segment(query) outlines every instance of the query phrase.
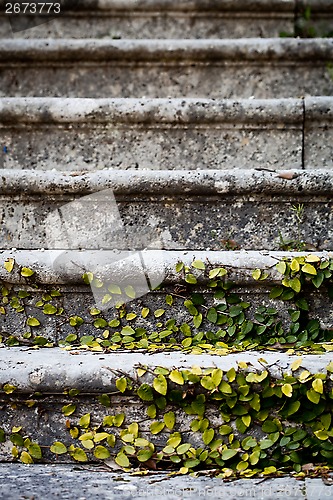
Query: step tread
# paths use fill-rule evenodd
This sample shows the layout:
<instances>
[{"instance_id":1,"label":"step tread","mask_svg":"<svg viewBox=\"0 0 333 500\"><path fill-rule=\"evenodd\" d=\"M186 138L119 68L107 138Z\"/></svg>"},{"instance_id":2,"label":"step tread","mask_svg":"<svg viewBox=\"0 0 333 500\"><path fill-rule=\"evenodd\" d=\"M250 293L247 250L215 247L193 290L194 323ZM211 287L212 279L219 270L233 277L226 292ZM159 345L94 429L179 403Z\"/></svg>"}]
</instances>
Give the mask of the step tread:
<instances>
[{"instance_id":1,"label":"step tread","mask_svg":"<svg viewBox=\"0 0 333 500\"><path fill-rule=\"evenodd\" d=\"M285 63L291 61L311 65L315 62L323 62L332 59L333 39L327 38L301 39L297 38L266 38L222 39L163 39L144 39L140 40L134 39L115 40L109 39L68 39L5 39L1 41L0 56L0 63L13 64L23 63L30 66L33 62L47 62L59 65L66 62L80 62L84 65L89 62L100 61L110 62L117 61L121 63L130 62L154 62L162 64L168 62L183 63L209 63L216 62L227 63L248 62L260 63L264 61Z\"/></svg>"},{"instance_id":2,"label":"step tread","mask_svg":"<svg viewBox=\"0 0 333 500\"><path fill-rule=\"evenodd\" d=\"M262 351L247 351L220 356L212 354L191 354L179 352L164 352L148 354L140 352L94 353L75 350L67 351L59 348L43 349L38 350L19 347L9 348L4 346L1 350L0 371L0 385L9 383L17 388L17 392L28 393L35 391L50 393L62 393L65 389L72 388L78 389L84 393L101 393L116 391L116 380L123 375L131 377L136 376L136 367L141 366L146 366L152 369L160 366L169 369L189 369L194 365L203 368L215 367L227 371L231 368L237 368L238 362L242 361L249 364L249 369L262 371L266 365L273 377L282 378L284 372L291 373L290 365L300 357L296 355L290 355L282 352ZM327 365L333 361L333 353L329 352L324 354L304 355L302 359L302 368L306 369L312 373L325 373ZM262 360L266 360L267 366Z\"/></svg>"}]
</instances>

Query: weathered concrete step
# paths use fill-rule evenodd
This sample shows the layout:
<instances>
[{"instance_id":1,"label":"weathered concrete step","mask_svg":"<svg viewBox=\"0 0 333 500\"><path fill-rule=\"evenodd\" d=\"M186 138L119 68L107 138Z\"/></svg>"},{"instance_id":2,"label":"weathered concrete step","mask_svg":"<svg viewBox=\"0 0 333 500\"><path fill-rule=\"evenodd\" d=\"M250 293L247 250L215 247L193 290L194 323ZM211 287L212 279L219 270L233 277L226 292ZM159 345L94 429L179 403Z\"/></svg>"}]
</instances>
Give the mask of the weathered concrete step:
<instances>
[{"instance_id":1,"label":"weathered concrete step","mask_svg":"<svg viewBox=\"0 0 333 500\"><path fill-rule=\"evenodd\" d=\"M61 13L51 16L46 16L47 6L42 11L45 16L27 15L13 16L5 15L4 3L0 12L0 37L9 36L31 38L137 38L227 38L279 36L280 32L293 32L295 20L297 16L295 0L233 0L206 0L194 1L188 0L177 2L166 0L121 1L113 0L95 1L83 0L77 1L61 1ZM325 8L319 7L321 14L326 13L325 24L332 15L332 4ZM51 13L58 8L51 8Z\"/></svg>"},{"instance_id":2,"label":"weathered concrete step","mask_svg":"<svg viewBox=\"0 0 333 500\"><path fill-rule=\"evenodd\" d=\"M333 39L254 39L222 40L79 40L66 39L60 40L45 39L41 40L2 40L0 52L0 96L103 97L165 97L256 98L301 97L305 95L333 95L332 67L333 53Z\"/></svg>"},{"instance_id":3,"label":"weathered concrete step","mask_svg":"<svg viewBox=\"0 0 333 500\"><path fill-rule=\"evenodd\" d=\"M20 496L29 495L37 500L49 499L54 500L60 497L64 500L72 500L74 490L75 495L82 500L108 500L120 498L128 500L151 500L152 496L167 500L175 500L176 498L189 499L196 497L210 498L214 500L221 498L253 498L257 496L262 500L294 498L306 500L320 500L331 497L330 484L323 481L321 477L316 478L306 477L302 480L286 476L278 478L268 478L244 479L228 482L208 476L191 477L182 475L174 476L167 472L151 473L146 476L136 476L129 473L122 474L91 465L84 468L66 464L61 465L35 464L28 467L23 464L0 464L0 477L3 495L6 500L17 500Z\"/></svg>"},{"instance_id":4,"label":"weathered concrete step","mask_svg":"<svg viewBox=\"0 0 333 500\"><path fill-rule=\"evenodd\" d=\"M179 468L183 465L189 469L198 467L230 473L242 459L248 471L274 466L285 470L293 466L300 472L312 453L312 464L332 463L331 425L325 416L331 412L332 402L330 397L333 354L296 356L266 351L225 356L191 355L185 357L183 353L161 353L148 356L141 353L103 355L89 353L67 352L56 349L39 351L13 348L1 350L0 372L1 394L1 426L3 430L0 456L2 461L26 459L21 453L36 455L36 448L30 448L30 443L37 442L42 452L42 457L33 457L42 462L72 462L80 448L81 454L77 461L96 460L95 450L109 450L104 459L119 456L119 452L130 459L127 466L138 466L140 449L153 451L142 463L143 468ZM199 448L198 457L205 448L209 453L218 450L206 464L207 457L195 462L189 462ZM67 453L56 454L49 448L55 441L65 445ZM168 439L178 437L177 443L171 449L165 449ZM180 460L172 465L169 456L179 455ZM250 462L249 455L258 451L257 461ZM182 443L189 443L184 452L177 447ZM226 457L222 452L228 450L238 450ZM248 448L246 439L250 437L255 440ZM208 439L204 429L210 429L212 439ZM294 439L290 427L300 434ZM84 435L90 432L91 446ZM194 450L193 455L187 453L190 444ZM126 379L126 385L119 385L119 379ZM161 426L156 433L153 428L158 422ZM282 464L276 459L288 455ZM190 379L185 381L184 374L187 369ZM109 467L115 466L115 461L109 460ZM150 457L155 461L155 466L148 462ZM213 440L220 439L214 449ZM156 412L152 416L152 404ZM140 438L148 441L140 444Z\"/></svg>"},{"instance_id":5,"label":"weathered concrete step","mask_svg":"<svg viewBox=\"0 0 333 500\"><path fill-rule=\"evenodd\" d=\"M235 169L231 170L172 170L150 170L135 171L103 170L87 173L73 173L33 170L5 170L0 170L0 235L2 249L66 248L66 242L49 234L51 226L55 232L58 226L56 217L62 212L62 223L66 225L67 234L76 234L77 248L96 249L100 248L111 249L144 248L150 242L159 241L158 248L170 250L219 250L231 247L252 250L258 249L275 250L283 247L283 241L294 241L293 245L299 245L302 240L306 249L333 250L333 227L332 212L333 174L331 170L305 170L276 171ZM117 216L122 226L110 234L108 223L112 224ZM302 204L299 223L294 207ZM140 247L143 232L145 236L145 243Z\"/></svg>"},{"instance_id":6,"label":"weathered concrete step","mask_svg":"<svg viewBox=\"0 0 333 500\"><path fill-rule=\"evenodd\" d=\"M288 297L277 294L275 299L270 297L270 292L279 286L282 294L281 282L284 277L275 267L281 259L305 256L309 253L250 251L216 252L145 250L135 252L97 251L8 250L1 251L0 274L3 296L0 318L0 329L4 342L18 345L18 341L31 345L49 342L60 343L73 342L79 346L81 336L92 335L87 341L90 346L102 350L109 347L122 348L147 347L147 341L159 344L179 345L187 337L195 338L187 347L202 346L202 337L194 337L199 332L211 332L206 339L214 344L222 340L232 346L239 346L244 339L254 345L269 345L281 342L295 344L311 318L315 320L308 333L300 337L302 342L309 340L331 341L333 320L330 293L331 280L318 288L305 283L305 295L299 296L287 289ZM225 333L220 329L253 319L259 306L273 309L261 321L268 326L257 335L254 328L250 336L244 335L238 326L239 340L233 337L236 331ZM229 301L229 293L231 293L230 303L248 302L243 315L239 310L236 319L227 324L207 315L210 308ZM206 264L206 272L191 269L197 277L190 286L182 271L176 272L175 267L178 262L183 262L191 268L191 263L198 259ZM290 334L291 322L289 311L296 307L299 297L306 297L308 308L301 323ZM215 298L216 288L211 286L207 271L222 267L226 270L226 277L221 284L221 295ZM193 293L200 295L204 305L197 310L189 309L187 299L191 301ZM92 286L85 284L82 277L84 272L92 272L99 281L94 281ZM122 291L104 301L105 297L116 284ZM266 278L259 281L252 276L255 269L261 269ZM22 268L27 268L35 272L29 280L21 274ZM332 258L332 253L316 253L322 261ZM197 325L192 315L199 314L202 309L202 320ZM5 261L16 265L11 272L4 268ZM125 317L117 306L118 302L124 303ZM222 306L221 315L229 315L228 307ZM104 342L101 336L106 329L108 342ZM97 337L104 347L91 343ZM119 334L125 326L130 327L130 331ZM187 330L180 327L186 322L190 325ZM327 332L322 334L318 331L319 325ZM132 291L129 295L124 293L128 286ZM72 335L72 339L64 342L68 335ZM280 320L282 330L276 326ZM31 324L30 317L37 319ZM141 315L144 307L147 314ZM170 306L167 296L172 298ZM174 330L170 321L174 319Z\"/></svg>"},{"instance_id":7,"label":"weathered concrete step","mask_svg":"<svg viewBox=\"0 0 333 500\"><path fill-rule=\"evenodd\" d=\"M152 170L193 169L268 168L324 168L333 166L332 141L333 98L315 97L302 99L240 100L178 99L107 99L5 98L0 101L0 139L1 147L0 162L1 168L86 171L105 168L124 169L147 169Z\"/></svg>"}]
</instances>

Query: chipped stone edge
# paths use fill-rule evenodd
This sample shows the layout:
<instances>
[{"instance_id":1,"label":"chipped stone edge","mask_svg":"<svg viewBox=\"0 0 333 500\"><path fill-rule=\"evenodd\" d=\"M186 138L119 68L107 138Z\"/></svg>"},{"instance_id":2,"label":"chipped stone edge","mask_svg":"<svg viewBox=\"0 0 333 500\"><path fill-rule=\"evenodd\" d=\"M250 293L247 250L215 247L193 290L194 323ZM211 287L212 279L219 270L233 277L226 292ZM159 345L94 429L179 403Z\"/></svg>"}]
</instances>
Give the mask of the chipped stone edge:
<instances>
[{"instance_id":1,"label":"chipped stone edge","mask_svg":"<svg viewBox=\"0 0 333 500\"><path fill-rule=\"evenodd\" d=\"M0 195L32 195L43 194L60 195L69 194L79 196L110 189L116 194L128 195L133 194L154 196L159 195L201 195L231 194L246 195L261 194L268 198L273 194L283 195L296 193L298 198L307 195L333 195L333 173L332 169L270 171L262 169L236 169L225 170L176 170L172 171L160 170L126 171L107 169L87 173L83 172L72 173L63 171L51 171L11 169L0 169Z\"/></svg>"},{"instance_id":2,"label":"chipped stone edge","mask_svg":"<svg viewBox=\"0 0 333 500\"><path fill-rule=\"evenodd\" d=\"M215 267L225 267L228 272L227 279L238 285L249 284L266 288L270 284L280 282L281 274L274 268L278 261L285 257L289 258L309 255L310 252L262 251L191 251L155 250L149 249L133 252L125 259L119 251L115 250L13 250L0 250L0 279L7 283L29 286L27 280L20 275L19 268L26 267L36 270L37 276L36 281L41 284L64 285L83 284L82 277L84 269L88 269L89 263L104 262L107 270L107 261L111 264L112 280L121 280L124 275L142 272L142 262L145 272L150 276L164 276L163 284L175 284L179 282L181 275L174 270L178 261L190 266L193 260L201 260L206 264L208 269ZM252 278L252 271L258 268L267 271L269 275L265 281L258 282ZM4 267L4 262L12 257L17 265L11 273L7 272ZM60 254L66 258L62 259L66 264L55 269L52 264ZM311 252L313 255L317 255L322 258L333 258L333 252ZM204 285L208 278L198 276L198 282ZM137 258L140 252L140 259Z\"/></svg>"},{"instance_id":3,"label":"chipped stone edge","mask_svg":"<svg viewBox=\"0 0 333 500\"><path fill-rule=\"evenodd\" d=\"M44 349L37 350L18 347L10 348L4 346L1 350L0 367L0 385L8 383L16 387L18 392L27 393L34 391L40 391L44 393L62 393L65 389L72 388L78 389L84 393L109 392L116 390L115 380L124 374L136 378L136 367L141 364L151 368L159 366L171 369L190 369L194 364L203 368L216 367L226 371L233 367L237 369L237 362L242 361L248 363L248 370L252 369L262 371L266 369L276 378L282 378L284 373L291 373L291 363L301 357L280 352L263 351L259 352L253 351L233 353L222 356L211 354L186 354L179 352L167 352L148 354L141 352L93 353L74 350L66 351L60 348ZM333 353L328 353L317 355L308 354L303 357L301 369L306 369L313 373L325 373L327 365L333 361Z\"/></svg>"}]
</instances>

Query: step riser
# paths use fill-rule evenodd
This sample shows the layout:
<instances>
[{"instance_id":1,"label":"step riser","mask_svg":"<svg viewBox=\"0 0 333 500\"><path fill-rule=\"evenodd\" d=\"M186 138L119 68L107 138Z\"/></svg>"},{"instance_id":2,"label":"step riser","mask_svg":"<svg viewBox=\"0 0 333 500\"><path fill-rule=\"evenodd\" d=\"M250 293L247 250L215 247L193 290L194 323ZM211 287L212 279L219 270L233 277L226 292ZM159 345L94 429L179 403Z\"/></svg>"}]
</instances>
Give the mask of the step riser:
<instances>
[{"instance_id":1,"label":"step riser","mask_svg":"<svg viewBox=\"0 0 333 500\"><path fill-rule=\"evenodd\" d=\"M233 292L252 305L246 312L246 317L252 320L258 306L272 307L277 310L286 332L289 330L290 320L288 309L293 308L293 302L270 299L269 294L272 288L281 284L281 276L275 269L275 263L284 256L291 255L286 252L274 252L269 256L256 252L175 252L149 251L141 252L141 261L136 260L135 256L127 261L115 262L114 254L105 252L70 252L59 254L45 251L9 251L1 253L1 261L5 262L9 257L13 257L18 267L14 273L8 273L1 265L1 281L9 291L10 302L19 290L29 291L30 296L22 299L23 310L19 312L10 304L4 304L5 308L0 316L0 330L6 340L11 334L22 340L23 334L30 331L33 335L30 340L23 340L28 344L32 344L34 335L42 335L55 344L70 334L101 336L105 328L109 329L110 339L121 328L104 325L93 325L97 317L104 317L107 322L119 317L117 308L101 304L105 291L83 285L82 274L90 270L106 284L118 284L122 290L129 284L142 287L144 282L147 286L147 277L157 285L164 283L163 290L137 294L138 299L132 300L127 299L126 313L133 312L138 316L133 320L122 319L122 325L146 329L149 341L166 342L173 337L180 343L184 338L183 332L175 331L166 338L157 336L150 338L150 333L164 331L168 326L163 326L168 319L175 318L178 327L186 321L191 325L191 337L200 331L210 331L215 332L224 327L205 319L198 328L192 325L193 317L184 305L184 300L193 292L202 293L208 307L212 307L214 290L207 287L207 279L199 282L195 287L188 288L180 273L175 272L176 262L183 261L190 264L196 257L217 267L222 266L227 269L227 281L234 284ZM309 317L319 319L323 328L333 328L333 314L326 288L322 287L318 290L306 292L309 305ZM27 280L17 272L21 265L36 270L40 290L29 286ZM56 309L50 314L44 312L42 303L36 306L45 293L49 293L55 289L61 290L61 296L52 298L51 303ZM268 270L270 278L264 281L256 281L252 276L252 271L257 268ZM73 316L80 316L85 323L75 326L71 326L68 319ZM36 317L41 324L33 327L27 325L28 316ZM90 315L90 308L97 307L103 310L99 315ZM173 297L173 307L169 307L166 302L166 296L170 293ZM160 318L152 313L160 308L166 312ZM150 312L145 319L141 314L143 307L148 307ZM107 271L102 262L110 263L112 271ZM55 314L60 308L65 310L59 315ZM135 336L135 341L140 341L141 335Z\"/></svg>"},{"instance_id":2,"label":"step riser","mask_svg":"<svg viewBox=\"0 0 333 500\"><path fill-rule=\"evenodd\" d=\"M78 428L80 436L87 432L79 422L81 416L91 413L89 428L93 428L103 422L105 416L124 413L125 418L121 426L104 426L104 431L116 435L115 447L110 447L111 454L116 454L124 444L118 435L131 424L137 421L140 437L147 439L155 445L158 451L164 447L171 433L177 432L181 434L183 442L191 443L195 448L204 447L202 432L190 430L191 422L198 419L198 414L194 411L190 416L182 409L180 404L168 402L165 410L158 410L156 420L163 421L163 415L169 411L175 412L175 424L172 430L165 428L154 436L149 429L154 418L149 418L146 413L149 403L143 403L137 395L121 395L115 385L116 380L123 374L134 379L135 386L144 383L152 385L154 377L153 371L156 366L162 366L171 371L174 367L178 370L191 369L194 364L204 369L214 366L223 370L225 380L229 380L226 373L230 368L238 369L237 361L250 362L250 369L242 372L246 377L248 371L262 373L266 366L274 386L279 383L284 373L291 373L290 364L300 358L263 352L258 356L246 354L229 355L226 359L215 356L189 356L185 362L182 355L172 354L168 360L156 354L148 358L140 354L111 356L107 359L98 355L82 355L79 359L69 353L55 352L54 357L55 365L46 364L41 354L18 350L16 354L5 351L0 371L2 383L11 383L16 389L15 393L1 398L1 426L9 436L13 427L22 426L22 431L17 432L42 445L43 455L42 462L53 462L57 459L48 449L56 440L68 446L72 444L83 448L81 441L70 436L69 429ZM259 441L273 435L261 428L262 424L258 419L243 434L236 426L236 415L225 404L230 398L225 394L220 401L214 401L209 391L205 391L207 395L204 416L208 419L210 428L215 428L215 438L219 435L218 426L227 424L231 426L237 440L243 441L244 437L252 436ZM303 360L301 371L306 368L311 374L326 373L326 367L332 360L332 354L323 356L309 356ZM13 461L12 444L9 440L0 446L0 457L2 461ZM272 406L268 421L277 415L273 411L283 411L283 403L288 407L289 401L282 393L282 398L275 397L276 408ZM191 404L191 400L199 392L204 392L197 382L193 388L194 396L186 394L189 386L172 385L175 390L184 389L183 397ZM289 416L286 423L286 418L281 419L283 427L291 425L302 429L297 417ZM97 398L104 393L110 393L110 408L103 407ZM246 399L237 404L256 416L260 409L253 410ZM78 396L66 397L60 393L65 389L77 389L82 393ZM148 365L150 372L138 378L136 370L140 364ZM75 404L74 413L68 416L63 415L62 407L69 404ZM57 457L58 462L71 462L70 455L66 454ZM220 408L221 403L224 407L224 414L231 413L231 421L225 420ZM44 392L44 396L34 397L33 391ZM229 438L220 436L223 443L229 444ZM24 402L28 399L35 402L32 407ZM251 390L257 390L257 384L250 383ZM327 394L330 391L329 382L325 382ZM81 378L71 376L79 370ZM241 383L235 382L232 386L237 388ZM308 403L305 395L302 403ZM271 454L272 450L270 446L267 453ZM327 408L330 409L330 404L327 400ZM308 423L308 432L312 426ZM169 380L169 392L171 387Z\"/></svg>"},{"instance_id":3,"label":"step riser","mask_svg":"<svg viewBox=\"0 0 333 500\"><path fill-rule=\"evenodd\" d=\"M329 167L333 166L332 116L333 102L331 98L318 98L305 99L222 101L208 100L118 99L114 100L68 99L7 98L2 101L0 111L0 140L2 147L0 167L8 169L19 168L49 170L53 169L81 171L105 168L126 169L195 169L266 168L271 166L283 169Z\"/></svg>"},{"instance_id":4,"label":"step riser","mask_svg":"<svg viewBox=\"0 0 333 500\"><path fill-rule=\"evenodd\" d=\"M311 15L309 20L304 19L304 3L297 0L276 0L272 2L260 1L248 2L244 1L200 2L187 2L176 5L171 2L119 2L109 1L92 5L88 2L76 2L72 5L62 3L61 13L53 16L48 23L45 16L30 16L10 17L4 14L4 7L0 13L0 37L35 38L130 38L140 39L220 38L279 37L281 33L291 36L295 35L328 36L333 26L333 6L330 0L323 2L311 1Z\"/></svg>"},{"instance_id":5,"label":"step riser","mask_svg":"<svg viewBox=\"0 0 333 500\"><path fill-rule=\"evenodd\" d=\"M265 37L278 37L281 32L293 33L293 15L288 13L266 14L257 14L249 12L241 12L234 14L209 11L205 13L187 13L177 12L163 13L159 12L147 13L129 13L122 15L116 12L108 12L99 14L92 12L88 14L74 11L71 16L65 14L48 22L43 23L37 26L34 19L24 20L14 20L10 26L7 17L0 15L0 38L10 38L10 37L31 39L42 38L79 38L142 39L207 39ZM327 23L326 19L323 23L326 29Z\"/></svg>"},{"instance_id":6,"label":"step riser","mask_svg":"<svg viewBox=\"0 0 333 500\"><path fill-rule=\"evenodd\" d=\"M160 40L155 42L126 40L113 42L68 40L14 41L5 41L0 52L0 80L1 96L70 97L144 97L157 98L170 97L251 98L269 98L300 97L306 95L333 95L333 83L330 66L333 56L331 40L252 39L243 41L221 40Z\"/></svg>"},{"instance_id":7,"label":"step riser","mask_svg":"<svg viewBox=\"0 0 333 500\"><path fill-rule=\"evenodd\" d=\"M1 172L3 185L0 191L1 237L3 249L68 248L78 248L67 240L54 240L50 231L55 210L70 208L71 218L76 211L75 222L65 219L67 234L76 234L80 241L78 245L88 249L114 249L143 248L151 242L158 240L158 248L170 250L195 248L199 250L221 250L230 248L278 250L284 241L300 239L306 243L308 249L328 250L333 249L332 216L332 177L330 171L320 170L313 172L295 171L276 173L261 171L236 170L230 171L190 172L171 172L159 171L130 173L103 171L82 176L24 171ZM108 226L113 224L114 210L122 222L121 230L110 233ZM302 220L298 229L297 219L292 207L303 204ZM100 220L105 220L104 227L100 227Z\"/></svg>"}]
</instances>

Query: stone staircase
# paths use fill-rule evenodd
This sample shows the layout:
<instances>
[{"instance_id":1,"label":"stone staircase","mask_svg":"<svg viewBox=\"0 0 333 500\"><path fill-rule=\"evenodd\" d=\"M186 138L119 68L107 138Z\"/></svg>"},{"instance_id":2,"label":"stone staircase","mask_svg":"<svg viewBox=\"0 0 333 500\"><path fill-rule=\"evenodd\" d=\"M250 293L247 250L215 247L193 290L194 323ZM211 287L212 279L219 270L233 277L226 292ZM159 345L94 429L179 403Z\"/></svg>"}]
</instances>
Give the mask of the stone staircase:
<instances>
[{"instance_id":1,"label":"stone staircase","mask_svg":"<svg viewBox=\"0 0 333 500\"><path fill-rule=\"evenodd\" d=\"M0 205L1 223L0 276L1 394L0 459L16 474L28 474L11 462L65 464L99 463L108 470L192 473L203 470L220 478L251 478L255 473L268 477L292 470L301 477L326 473L333 460L331 415L332 329L332 197L333 41L327 37L333 26L333 3L329 0L184 1L178 5L170 1L64 1L59 16L9 16L0 10ZM307 492L296 498L322 498L330 490L326 484L325 491ZM270 495L289 495L272 478ZM15 498L15 491L6 490L2 498ZM192 477L184 476L184 485L190 487ZM278 37L282 32L304 38Z\"/></svg>"}]
</instances>

